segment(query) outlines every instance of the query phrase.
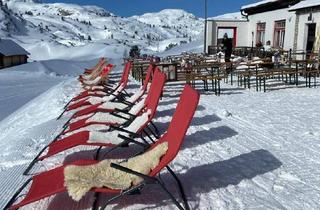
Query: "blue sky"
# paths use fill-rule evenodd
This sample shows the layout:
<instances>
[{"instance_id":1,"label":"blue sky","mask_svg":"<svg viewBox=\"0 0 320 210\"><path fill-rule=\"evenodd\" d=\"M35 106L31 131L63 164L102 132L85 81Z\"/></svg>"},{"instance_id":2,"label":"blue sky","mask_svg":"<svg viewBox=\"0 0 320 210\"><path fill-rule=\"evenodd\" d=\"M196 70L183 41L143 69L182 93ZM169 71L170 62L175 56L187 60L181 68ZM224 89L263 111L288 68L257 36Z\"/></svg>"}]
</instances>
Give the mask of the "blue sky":
<instances>
[{"instance_id":1,"label":"blue sky","mask_svg":"<svg viewBox=\"0 0 320 210\"><path fill-rule=\"evenodd\" d=\"M49 3L57 2L72 3L86 5L97 5L104 8L109 11L121 16L126 16L139 15L148 12L156 12L168 8L176 8L183 9L194 14L199 17L204 17L204 0L85 0L43 0L43 2L51 2ZM212 17L213 16L219 15L230 12L238 11L242 5L258 2L260 0L208 0L208 15Z\"/></svg>"}]
</instances>

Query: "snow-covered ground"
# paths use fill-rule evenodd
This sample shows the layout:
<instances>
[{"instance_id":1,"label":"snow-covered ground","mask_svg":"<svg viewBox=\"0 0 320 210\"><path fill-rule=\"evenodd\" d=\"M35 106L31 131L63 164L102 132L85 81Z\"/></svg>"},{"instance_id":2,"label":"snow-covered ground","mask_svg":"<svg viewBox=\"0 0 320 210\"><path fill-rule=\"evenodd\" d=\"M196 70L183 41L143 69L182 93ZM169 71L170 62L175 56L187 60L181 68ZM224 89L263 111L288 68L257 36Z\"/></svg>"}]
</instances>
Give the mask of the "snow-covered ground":
<instances>
[{"instance_id":1,"label":"snow-covered ground","mask_svg":"<svg viewBox=\"0 0 320 210\"><path fill-rule=\"evenodd\" d=\"M319 89L297 88L280 89L262 93L243 89L224 84L224 93L219 97L209 93L202 94L199 106L182 148L172 165L184 184L192 209L319 209L320 191L320 124L319 119L320 93ZM39 63L32 63L6 71L0 72L1 83L0 96L1 103L0 140L0 210L8 199L27 177L22 176L22 172L41 148L54 138L66 120L67 116L56 122L56 120L67 100L80 90L74 75L82 71L84 66L93 66L93 61L87 62L48 61ZM143 209L147 208L164 209L175 209L169 198L155 187L147 187L141 195L134 195L119 200L112 205L113 209ZM165 86L164 96L158 109L155 122L163 133L166 129L176 106L183 84L170 83ZM93 195L89 194L79 203L73 202L65 192L28 206L24 209L90 209ZM49 159L35 168L41 170L53 167L62 162L68 162L84 157L91 157L94 149L81 147ZM168 182L168 186L177 196L173 182L165 172L162 177ZM138 86L131 80L130 91L135 91ZM122 68L118 59L117 71ZM20 105L12 105L21 100ZM4 80L9 85L2 85ZM31 88L24 93L26 87ZM8 104L2 103L9 100Z\"/></svg>"},{"instance_id":2,"label":"snow-covered ground","mask_svg":"<svg viewBox=\"0 0 320 210\"><path fill-rule=\"evenodd\" d=\"M30 63L0 71L0 210L28 177L22 176L22 172L39 151L59 133L68 116L56 120L67 101L80 90L75 76L80 74L85 67L93 66L100 55L111 58L110 62L117 64L115 73L119 78L119 73L122 68L120 57L127 54L131 45L138 44L145 52L152 53L164 50L170 43L191 42L157 54L161 56L175 55L184 52L202 52L203 46L201 39L202 20L180 10L165 10L158 13L122 18L95 6L81 6L69 4L34 4L35 0L28 0L26 4L18 0L7 1L9 9L0 8L0 37L10 37L26 48L31 52L31 59L44 61ZM182 148L178 155L171 165L183 182L188 199L193 209L319 209L320 191L320 137L319 88L273 88L266 93L257 92L223 84L223 93L219 98L210 93L202 93L199 106ZM129 196L114 203L111 209L176 209L170 200L157 188L147 187L142 194ZM182 83L168 83L165 88L163 98L159 105L155 121L161 132L166 130L183 87ZM66 192L27 206L23 209L49 209L54 210L91 209L93 195L89 194L78 203L72 201ZM78 159L92 157L95 150L91 147L79 147L48 159L35 167L35 171L48 169ZM169 188L177 195L173 182L165 171L162 177L168 184ZM139 85L131 79L128 92L135 92ZM88 40L89 34L92 40Z\"/></svg>"}]
</instances>

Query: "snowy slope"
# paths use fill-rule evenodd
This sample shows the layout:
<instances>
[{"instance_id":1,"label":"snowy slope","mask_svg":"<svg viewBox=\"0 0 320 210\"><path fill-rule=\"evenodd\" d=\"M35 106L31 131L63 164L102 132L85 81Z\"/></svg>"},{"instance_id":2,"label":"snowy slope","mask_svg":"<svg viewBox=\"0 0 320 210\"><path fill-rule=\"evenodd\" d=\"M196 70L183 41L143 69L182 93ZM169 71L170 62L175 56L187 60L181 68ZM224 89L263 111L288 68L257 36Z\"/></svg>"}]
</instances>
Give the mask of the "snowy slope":
<instances>
[{"instance_id":1,"label":"snowy slope","mask_svg":"<svg viewBox=\"0 0 320 210\"><path fill-rule=\"evenodd\" d=\"M44 4L11 0L6 2L8 9L4 5L0 10L0 37L9 37L15 40L24 47L31 53L31 58L37 60L66 57L68 54L63 55L54 52L57 50L66 52L70 48L88 45L93 45L97 44L106 51L115 46L122 46L124 53L133 45L138 45L147 53L154 51L163 51L171 43L175 44L186 43L198 39L202 34L202 20L182 10L164 10L157 13L153 13L126 18L117 16L103 9L96 6L81 6L73 4L56 3L52 4ZM39 55L39 50L44 50L44 55ZM150 23L151 16L153 17Z\"/></svg>"},{"instance_id":2,"label":"snowy slope","mask_svg":"<svg viewBox=\"0 0 320 210\"><path fill-rule=\"evenodd\" d=\"M96 60L92 61L88 61L84 63L78 62L73 62L61 60L52 60L50 61L35 62L10 68L0 71L0 94L1 92L0 101L0 122L5 118L34 98L35 98L50 88L67 79L73 78L74 76L79 74L83 68L95 62Z\"/></svg>"},{"instance_id":3,"label":"snowy slope","mask_svg":"<svg viewBox=\"0 0 320 210\"><path fill-rule=\"evenodd\" d=\"M204 45L203 40L197 40L199 41L194 41L183 45L177 46L171 49L158 53L157 52L157 56L161 57L165 57L173 55L178 55L182 53L188 52L189 53L202 53L204 49L203 48Z\"/></svg>"}]
</instances>

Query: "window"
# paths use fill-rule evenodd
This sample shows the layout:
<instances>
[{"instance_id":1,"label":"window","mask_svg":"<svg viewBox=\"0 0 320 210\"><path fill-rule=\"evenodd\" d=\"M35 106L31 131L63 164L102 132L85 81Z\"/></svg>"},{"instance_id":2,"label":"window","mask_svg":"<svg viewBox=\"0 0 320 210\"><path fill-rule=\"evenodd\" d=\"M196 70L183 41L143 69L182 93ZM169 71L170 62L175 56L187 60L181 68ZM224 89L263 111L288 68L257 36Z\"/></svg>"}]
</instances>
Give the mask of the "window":
<instances>
[{"instance_id":1,"label":"window","mask_svg":"<svg viewBox=\"0 0 320 210\"><path fill-rule=\"evenodd\" d=\"M258 44L265 45L265 37L266 23L257 23L257 33L256 42L257 46Z\"/></svg>"},{"instance_id":2,"label":"window","mask_svg":"<svg viewBox=\"0 0 320 210\"><path fill-rule=\"evenodd\" d=\"M274 38L274 47L278 48L282 48L284 47L285 33L286 21L284 20L280 20L282 21L275 21Z\"/></svg>"}]
</instances>

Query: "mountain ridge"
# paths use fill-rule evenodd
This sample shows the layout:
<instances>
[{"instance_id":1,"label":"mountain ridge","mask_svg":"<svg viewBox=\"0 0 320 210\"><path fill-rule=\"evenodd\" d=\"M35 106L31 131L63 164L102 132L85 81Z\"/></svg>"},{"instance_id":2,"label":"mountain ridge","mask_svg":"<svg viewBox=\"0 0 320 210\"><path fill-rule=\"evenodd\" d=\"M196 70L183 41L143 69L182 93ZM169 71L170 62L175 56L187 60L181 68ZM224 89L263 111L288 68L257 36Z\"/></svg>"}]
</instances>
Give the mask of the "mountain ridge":
<instances>
[{"instance_id":1,"label":"mountain ridge","mask_svg":"<svg viewBox=\"0 0 320 210\"><path fill-rule=\"evenodd\" d=\"M118 16L98 6L82 6L75 4L57 3L47 4L40 1L6 0L0 10L0 37L4 38L8 37L16 41L32 53L36 49L33 45L46 45L49 49L53 46L75 47L79 47L90 44L121 45L127 50L134 45L138 45L146 53L152 53L166 50L171 46L187 43L191 41L198 40L202 34L202 24L203 20L183 10L167 9L154 13L147 13L139 16L123 17Z\"/></svg>"}]
</instances>

